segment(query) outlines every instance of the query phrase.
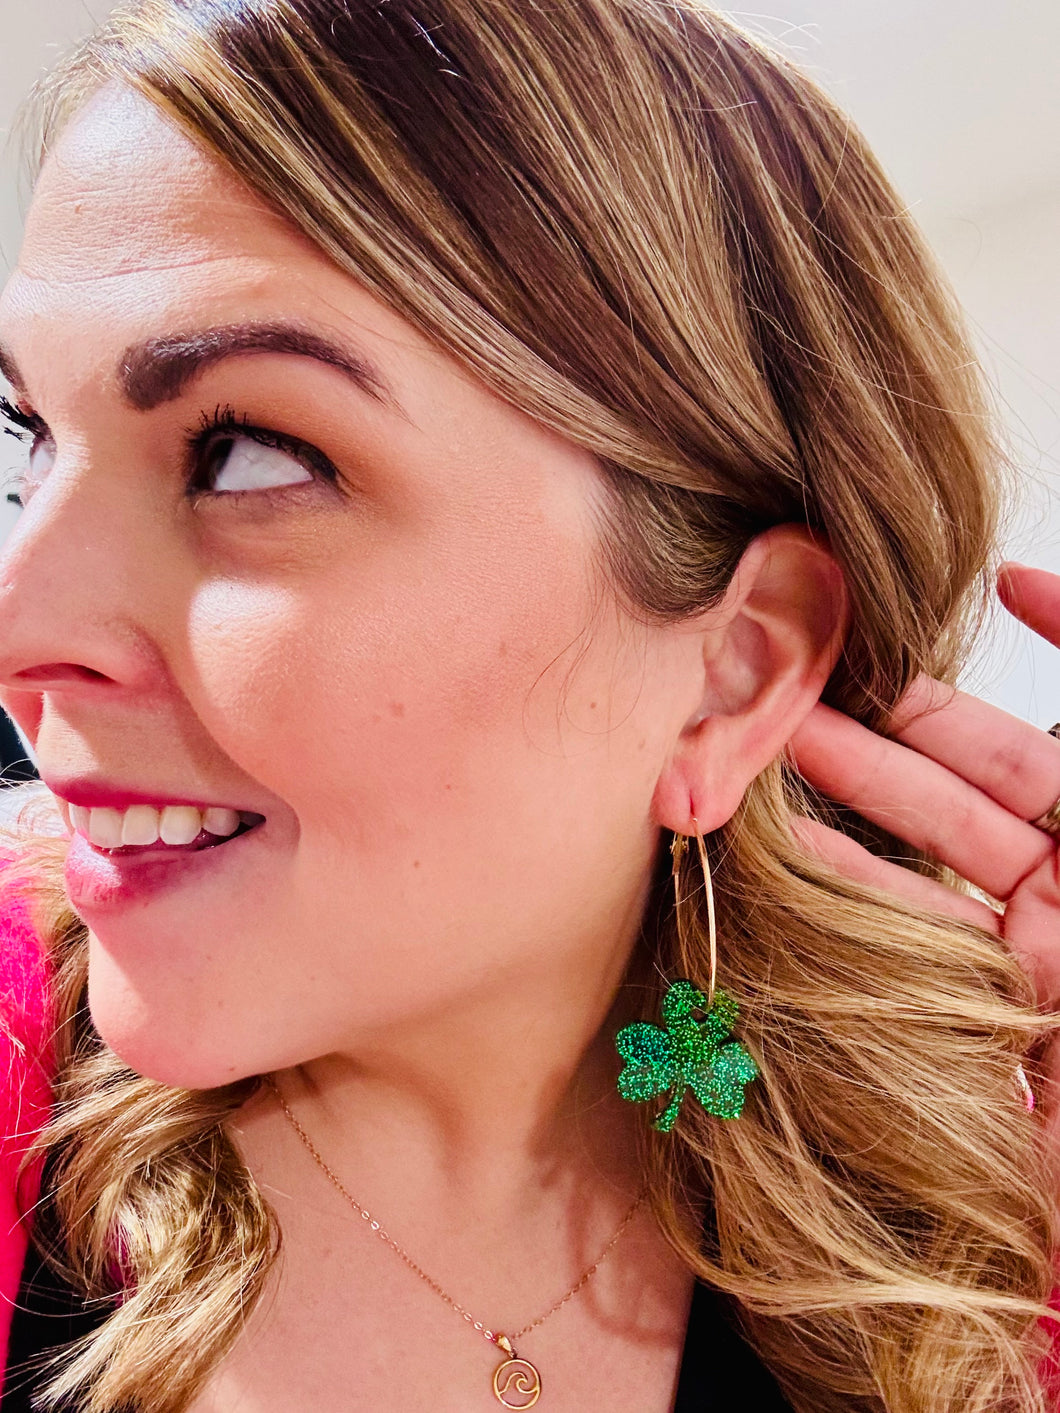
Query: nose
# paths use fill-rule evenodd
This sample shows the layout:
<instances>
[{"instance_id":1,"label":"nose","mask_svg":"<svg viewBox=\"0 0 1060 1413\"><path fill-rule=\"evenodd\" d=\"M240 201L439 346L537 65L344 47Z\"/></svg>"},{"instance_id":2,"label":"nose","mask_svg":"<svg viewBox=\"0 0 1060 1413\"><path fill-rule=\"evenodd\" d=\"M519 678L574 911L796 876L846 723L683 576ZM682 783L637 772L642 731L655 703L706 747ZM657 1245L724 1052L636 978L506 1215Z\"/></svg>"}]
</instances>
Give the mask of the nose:
<instances>
[{"instance_id":1,"label":"nose","mask_svg":"<svg viewBox=\"0 0 1060 1413\"><path fill-rule=\"evenodd\" d=\"M162 564L146 513L114 486L82 468L61 475L58 463L21 513L0 554L0 686L9 709L19 722L37 713L42 693L90 694L155 691L162 679L161 660L145 613L158 591Z\"/></svg>"}]
</instances>

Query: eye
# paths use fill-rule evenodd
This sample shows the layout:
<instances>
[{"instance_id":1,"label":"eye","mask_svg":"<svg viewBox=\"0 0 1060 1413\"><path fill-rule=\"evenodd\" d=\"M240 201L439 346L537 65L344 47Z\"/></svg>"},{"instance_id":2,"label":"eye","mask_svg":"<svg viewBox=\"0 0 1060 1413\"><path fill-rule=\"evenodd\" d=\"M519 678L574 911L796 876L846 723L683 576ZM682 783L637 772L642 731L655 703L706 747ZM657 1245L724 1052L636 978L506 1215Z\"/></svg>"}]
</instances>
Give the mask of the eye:
<instances>
[{"instance_id":1,"label":"eye","mask_svg":"<svg viewBox=\"0 0 1060 1413\"><path fill-rule=\"evenodd\" d=\"M200 496L236 496L303 485L321 479L335 483L339 475L330 461L311 445L266 428L251 425L247 418L239 418L229 407L204 416L201 428L190 439L191 463L189 493Z\"/></svg>"},{"instance_id":2,"label":"eye","mask_svg":"<svg viewBox=\"0 0 1060 1413\"><path fill-rule=\"evenodd\" d=\"M28 446L28 456L25 470L19 480L16 500L24 506L54 466L56 451L54 440L47 426L39 416L13 404L6 398L0 397L0 414L7 424L2 430Z\"/></svg>"},{"instance_id":3,"label":"eye","mask_svg":"<svg viewBox=\"0 0 1060 1413\"><path fill-rule=\"evenodd\" d=\"M313 475L288 452L243 435L217 439L209 448L202 469L203 476L207 479L214 494L268 489L313 480Z\"/></svg>"}]
</instances>

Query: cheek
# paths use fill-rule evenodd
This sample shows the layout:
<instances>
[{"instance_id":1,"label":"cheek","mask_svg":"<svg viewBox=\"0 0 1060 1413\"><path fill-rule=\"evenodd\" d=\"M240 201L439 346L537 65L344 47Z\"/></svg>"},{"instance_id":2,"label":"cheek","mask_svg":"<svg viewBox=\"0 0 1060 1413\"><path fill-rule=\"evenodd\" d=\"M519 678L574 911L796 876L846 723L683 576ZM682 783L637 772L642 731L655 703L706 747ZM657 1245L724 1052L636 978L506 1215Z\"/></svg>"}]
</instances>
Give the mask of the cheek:
<instances>
[{"instance_id":1,"label":"cheek","mask_svg":"<svg viewBox=\"0 0 1060 1413\"><path fill-rule=\"evenodd\" d=\"M296 596L272 586L265 588L235 581L213 581L202 588L191 602L188 618L188 666L181 684L209 735L247 774L268 785L269 765L283 759L291 743L297 740L303 725L302 713L290 710L306 670L299 640L300 607Z\"/></svg>"},{"instance_id":2,"label":"cheek","mask_svg":"<svg viewBox=\"0 0 1060 1413\"><path fill-rule=\"evenodd\" d=\"M557 593L554 606L532 612L514 596L479 595L474 603L458 593L395 585L373 600L360 586L331 582L291 589L226 581L204 586L195 598L190 617L191 697L198 716L217 744L244 772L285 801L297 813L303 834L318 827L343 838L369 817L373 828L401 834L426 814L451 813L461 796L495 781L498 771L518 771L530 752L538 763L558 752L560 731L559 696L577 650L570 596Z\"/></svg>"},{"instance_id":3,"label":"cheek","mask_svg":"<svg viewBox=\"0 0 1060 1413\"><path fill-rule=\"evenodd\" d=\"M285 586L230 579L202 583L190 606L185 658L173 667L206 735L252 780L283 802L277 839L255 886L237 895L218 892L210 911L152 913L148 952L136 937L94 958L92 1012L106 1040L135 1068L165 1082L205 1087L341 1046L351 1028L415 1016L459 997L491 970L561 965L564 951L600 920L627 917L629 897L596 896L585 880L634 877L653 841L636 833L650 794L638 705L645 673L643 643L603 615L593 619L591 597L560 567L532 599L522 574L471 590L451 571L440 594L441 571L416 584L376 568L357 583L347 561L342 571Z\"/></svg>"}]
</instances>

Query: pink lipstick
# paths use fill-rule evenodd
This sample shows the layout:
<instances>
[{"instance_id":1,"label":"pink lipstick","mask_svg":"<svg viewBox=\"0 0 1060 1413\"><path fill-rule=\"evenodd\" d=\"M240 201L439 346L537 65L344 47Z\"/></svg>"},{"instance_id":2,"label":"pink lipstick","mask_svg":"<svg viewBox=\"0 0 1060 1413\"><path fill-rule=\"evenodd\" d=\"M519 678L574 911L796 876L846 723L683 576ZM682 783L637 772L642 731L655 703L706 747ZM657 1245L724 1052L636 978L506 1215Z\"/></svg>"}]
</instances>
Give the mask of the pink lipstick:
<instances>
[{"instance_id":1,"label":"pink lipstick","mask_svg":"<svg viewBox=\"0 0 1060 1413\"><path fill-rule=\"evenodd\" d=\"M64 874L67 893L74 908L90 910L111 909L135 902L141 902L186 882L195 881L235 865L249 848L258 847L265 823L241 827L240 832L223 839L202 832L191 844L178 846L161 843L106 849L99 848L78 832L73 835L65 863Z\"/></svg>"}]
</instances>

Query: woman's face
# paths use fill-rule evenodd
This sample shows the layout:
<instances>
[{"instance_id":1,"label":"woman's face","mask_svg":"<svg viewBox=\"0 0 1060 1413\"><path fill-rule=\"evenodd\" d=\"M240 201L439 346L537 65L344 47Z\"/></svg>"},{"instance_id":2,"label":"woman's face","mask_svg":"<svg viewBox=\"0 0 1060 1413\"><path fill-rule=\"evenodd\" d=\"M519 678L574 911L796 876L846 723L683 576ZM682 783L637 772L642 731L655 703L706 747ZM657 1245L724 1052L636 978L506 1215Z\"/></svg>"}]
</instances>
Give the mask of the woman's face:
<instances>
[{"instance_id":1,"label":"woman's face","mask_svg":"<svg viewBox=\"0 0 1060 1413\"><path fill-rule=\"evenodd\" d=\"M0 344L33 445L25 508L0 565L1 698L32 742L52 790L86 808L179 804L254 812L264 823L213 848L111 855L75 835L67 877L72 899L91 929L90 1002L101 1033L134 1068L167 1082L204 1087L348 1048L451 1015L507 1026L595 981L604 1010L634 935L656 839L651 796L675 729L696 703L687 693L689 639L636 625L593 573L601 473L593 458L505 404L318 251L138 97L113 88L96 97L66 131L47 164L33 202L19 265L0 300Z\"/></svg>"}]
</instances>

